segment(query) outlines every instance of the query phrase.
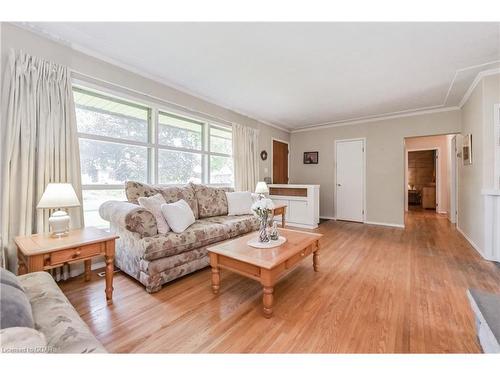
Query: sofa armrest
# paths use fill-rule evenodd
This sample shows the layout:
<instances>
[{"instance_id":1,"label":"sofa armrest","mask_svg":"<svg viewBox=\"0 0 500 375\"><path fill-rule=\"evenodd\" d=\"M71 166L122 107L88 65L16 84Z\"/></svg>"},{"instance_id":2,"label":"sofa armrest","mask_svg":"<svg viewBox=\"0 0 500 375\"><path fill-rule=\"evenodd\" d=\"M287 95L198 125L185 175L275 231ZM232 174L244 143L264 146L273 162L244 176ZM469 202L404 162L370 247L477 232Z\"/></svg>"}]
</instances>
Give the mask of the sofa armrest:
<instances>
[{"instance_id":1,"label":"sofa armrest","mask_svg":"<svg viewBox=\"0 0 500 375\"><path fill-rule=\"evenodd\" d=\"M105 220L109 221L114 227L123 228L129 231L137 233L143 237L149 237L158 234L157 223L155 218L151 212L138 205L132 203L120 201L107 201L100 206L99 211L100 216Z\"/></svg>"}]
</instances>

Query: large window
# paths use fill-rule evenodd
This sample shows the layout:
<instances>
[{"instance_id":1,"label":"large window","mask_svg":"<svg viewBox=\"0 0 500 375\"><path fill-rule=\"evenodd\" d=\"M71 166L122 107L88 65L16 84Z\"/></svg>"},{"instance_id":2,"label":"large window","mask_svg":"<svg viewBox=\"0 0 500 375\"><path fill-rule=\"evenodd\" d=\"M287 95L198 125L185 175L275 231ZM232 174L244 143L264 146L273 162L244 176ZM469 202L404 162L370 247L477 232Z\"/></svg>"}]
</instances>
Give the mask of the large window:
<instances>
[{"instance_id":1,"label":"large window","mask_svg":"<svg viewBox=\"0 0 500 375\"><path fill-rule=\"evenodd\" d=\"M83 206L86 226L108 227L108 223L100 218L98 213L99 205L108 200L125 200L124 181L135 180L155 184L176 185L190 182L221 185L233 185L232 128L201 119L170 112L152 105L140 104L104 93L79 87L74 87L74 93L79 139L83 194Z\"/></svg>"}]
</instances>

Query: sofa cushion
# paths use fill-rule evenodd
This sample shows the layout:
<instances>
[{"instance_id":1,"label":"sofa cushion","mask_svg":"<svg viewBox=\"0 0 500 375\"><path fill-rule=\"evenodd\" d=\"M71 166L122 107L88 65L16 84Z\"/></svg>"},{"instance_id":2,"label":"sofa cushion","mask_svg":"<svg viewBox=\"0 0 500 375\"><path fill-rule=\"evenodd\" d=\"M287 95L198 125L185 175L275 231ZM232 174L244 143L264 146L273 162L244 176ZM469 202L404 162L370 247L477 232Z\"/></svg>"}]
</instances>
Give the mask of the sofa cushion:
<instances>
[{"instance_id":1,"label":"sofa cushion","mask_svg":"<svg viewBox=\"0 0 500 375\"><path fill-rule=\"evenodd\" d=\"M0 286L0 329L15 327L21 327L34 328L34 323L32 309L30 302L28 298L23 290L8 284L2 283Z\"/></svg>"},{"instance_id":2,"label":"sofa cushion","mask_svg":"<svg viewBox=\"0 0 500 375\"><path fill-rule=\"evenodd\" d=\"M259 229L259 221L255 216L251 215L242 215L240 216L220 216L203 219L199 221L221 224L220 225L224 226L230 238L233 238Z\"/></svg>"},{"instance_id":3,"label":"sofa cushion","mask_svg":"<svg viewBox=\"0 0 500 375\"><path fill-rule=\"evenodd\" d=\"M125 185L125 190L128 202L138 204L138 197L149 197L161 193L167 204L168 203L173 203L183 199L187 202L193 211L195 218L199 218L198 204L193 187L189 184L182 187L169 187L158 185L151 185L139 182L131 181L127 181Z\"/></svg>"},{"instance_id":4,"label":"sofa cushion","mask_svg":"<svg viewBox=\"0 0 500 375\"><path fill-rule=\"evenodd\" d=\"M166 234L151 237L147 237L142 240L145 246L145 252L142 259L149 260L153 260L178 254L217 242L224 240L229 238L227 227L216 223L198 220L183 232L179 233L170 232Z\"/></svg>"},{"instance_id":5,"label":"sofa cushion","mask_svg":"<svg viewBox=\"0 0 500 375\"><path fill-rule=\"evenodd\" d=\"M198 205L199 214L199 218L205 218L209 217L227 215L228 213L228 206L227 199L225 193L232 190L232 188L219 188L211 187L203 185L195 184L191 184L195 193Z\"/></svg>"}]
</instances>

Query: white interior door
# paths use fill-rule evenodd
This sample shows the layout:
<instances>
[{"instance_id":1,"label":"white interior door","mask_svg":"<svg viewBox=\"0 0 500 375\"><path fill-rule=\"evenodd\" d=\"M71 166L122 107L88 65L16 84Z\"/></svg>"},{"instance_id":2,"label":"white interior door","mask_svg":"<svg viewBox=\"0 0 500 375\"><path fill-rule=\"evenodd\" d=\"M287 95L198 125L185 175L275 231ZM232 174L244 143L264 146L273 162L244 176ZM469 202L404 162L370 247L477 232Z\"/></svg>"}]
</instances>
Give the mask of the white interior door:
<instances>
[{"instance_id":1,"label":"white interior door","mask_svg":"<svg viewBox=\"0 0 500 375\"><path fill-rule=\"evenodd\" d=\"M337 204L336 211L336 215L337 219L364 222L364 140L346 140L346 141L336 141L336 200Z\"/></svg>"}]
</instances>

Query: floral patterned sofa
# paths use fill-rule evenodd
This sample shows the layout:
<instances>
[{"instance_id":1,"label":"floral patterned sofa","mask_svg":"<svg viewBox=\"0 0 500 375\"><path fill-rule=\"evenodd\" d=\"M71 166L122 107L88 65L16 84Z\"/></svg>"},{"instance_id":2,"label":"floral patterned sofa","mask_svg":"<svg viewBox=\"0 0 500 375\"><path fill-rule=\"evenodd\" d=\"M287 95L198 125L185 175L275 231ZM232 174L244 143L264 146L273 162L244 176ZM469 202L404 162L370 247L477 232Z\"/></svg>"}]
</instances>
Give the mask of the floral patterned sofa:
<instances>
[{"instance_id":1,"label":"floral patterned sofa","mask_svg":"<svg viewBox=\"0 0 500 375\"><path fill-rule=\"evenodd\" d=\"M130 181L125 184L126 195L128 202L110 201L103 203L99 210L101 217L111 223L111 230L120 236L116 244L115 260L117 267L145 285L147 292L152 293L160 290L163 284L210 265L206 247L215 243L239 236L258 229L259 225L257 219L252 215L228 216L228 206L225 193L231 189L226 188L217 188L191 183L182 187L167 187ZM138 205L138 198L162 194L168 204L184 199L190 206L197 221L181 233L169 232L165 234L158 234L156 220L152 213Z\"/></svg>"},{"instance_id":2,"label":"floral patterned sofa","mask_svg":"<svg viewBox=\"0 0 500 375\"><path fill-rule=\"evenodd\" d=\"M0 345L2 353L106 353L105 349L92 333L63 293L49 273L45 272L35 272L24 275L17 276L20 285L25 292L31 306L35 329L23 327L13 327L0 330Z\"/></svg>"}]
</instances>

